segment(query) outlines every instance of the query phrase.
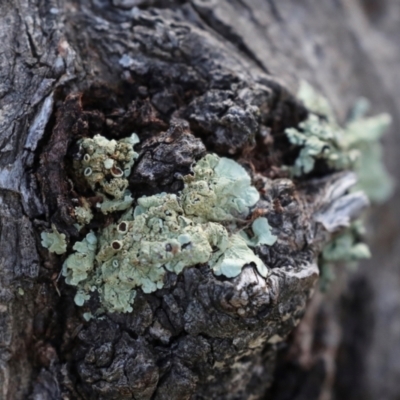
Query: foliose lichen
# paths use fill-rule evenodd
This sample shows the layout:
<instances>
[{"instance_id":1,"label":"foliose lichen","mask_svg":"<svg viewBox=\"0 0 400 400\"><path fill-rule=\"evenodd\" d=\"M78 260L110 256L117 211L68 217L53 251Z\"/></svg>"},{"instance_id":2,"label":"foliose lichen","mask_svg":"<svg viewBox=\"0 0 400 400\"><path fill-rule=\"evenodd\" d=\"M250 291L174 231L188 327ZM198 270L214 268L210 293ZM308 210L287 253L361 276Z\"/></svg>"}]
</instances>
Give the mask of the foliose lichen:
<instances>
[{"instance_id":1,"label":"foliose lichen","mask_svg":"<svg viewBox=\"0 0 400 400\"><path fill-rule=\"evenodd\" d=\"M86 225L90 223L94 216L92 211L88 202L83 198L82 201L82 206L78 206L74 208L74 211L75 217L78 223L77 222L76 226L79 231L82 227L82 226Z\"/></svg>"},{"instance_id":2,"label":"foliose lichen","mask_svg":"<svg viewBox=\"0 0 400 400\"><path fill-rule=\"evenodd\" d=\"M243 167L233 160L226 158L220 158L213 154L209 154L200 160L194 168L194 176L189 175L184 178L185 186L182 192L182 204L186 214L193 217L197 221L227 221L248 216L249 208L255 205L260 197L256 188L252 186L250 177Z\"/></svg>"},{"instance_id":3,"label":"foliose lichen","mask_svg":"<svg viewBox=\"0 0 400 400\"><path fill-rule=\"evenodd\" d=\"M380 140L391 123L391 117L387 114L382 114L371 117L365 117L370 105L366 99L362 98L357 101L352 111L346 127L346 142L348 148L358 149L359 156L354 168L358 178L358 183L355 189L359 189L363 191L373 203L383 203L392 195L394 188L394 181L385 168L383 161L383 149Z\"/></svg>"},{"instance_id":4,"label":"foliose lichen","mask_svg":"<svg viewBox=\"0 0 400 400\"><path fill-rule=\"evenodd\" d=\"M273 235L271 231L271 227L269 225L267 218L263 217L258 217L253 221L252 226L253 238L250 239L247 234L242 230L241 235L249 246L254 247L261 245L266 245L271 246L277 241L277 236Z\"/></svg>"},{"instance_id":5,"label":"foliose lichen","mask_svg":"<svg viewBox=\"0 0 400 400\"><path fill-rule=\"evenodd\" d=\"M73 249L75 252L68 256L63 266L63 274L66 278L66 283L68 284L77 286L80 282L87 279L91 270L93 269L93 264L97 247L97 237L93 232L89 232L83 240L74 244Z\"/></svg>"},{"instance_id":6,"label":"foliose lichen","mask_svg":"<svg viewBox=\"0 0 400 400\"><path fill-rule=\"evenodd\" d=\"M290 142L302 148L294 164L290 169L291 173L297 177L309 173L314 169L316 160L323 159L332 170L354 170L358 176L358 188L365 192L372 202L383 202L389 197L393 189L393 182L384 167L382 160L382 148L379 141L391 122L391 117L387 114L382 114L372 117L364 117L369 107L366 99L361 99L356 103L344 128L340 127L326 98L317 93L309 84L303 81L300 86L298 96L310 111L308 118L300 124L298 128L290 128L285 131Z\"/></svg>"},{"instance_id":7,"label":"foliose lichen","mask_svg":"<svg viewBox=\"0 0 400 400\"><path fill-rule=\"evenodd\" d=\"M41 233L41 242L42 246L46 248L51 252L60 255L66 252L67 246L66 238L65 234L59 232L54 224L51 224L52 232L45 232L45 231Z\"/></svg>"},{"instance_id":8,"label":"foliose lichen","mask_svg":"<svg viewBox=\"0 0 400 400\"><path fill-rule=\"evenodd\" d=\"M104 197L104 201L98 205L99 209L105 214L115 211L129 208L133 204L133 199L127 190L128 186L128 179L133 165L138 156L134 149L135 144L139 143L139 138L134 132L130 137L117 140L110 140L100 135L96 135L92 138L85 138L79 141L78 143L82 156L80 160L76 162L74 166L77 173L83 176L93 191Z\"/></svg>"},{"instance_id":9,"label":"foliose lichen","mask_svg":"<svg viewBox=\"0 0 400 400\"><path fill-rule=\"evenodd\" d=\"M386 170L383 163L382 148L379 140L388 127L391 121L390 116L386 114L370 117L365 117L369 107L368 102L364 99L358 100L344 128L340 127L326 98L317 93L308 83L302 81L298 95L310 112L308 118L300 124L298 128L291 128L286 130L286 135L291 143L301 148L294 165L289 168L293 176L299 177L312 171L318 159L323 159L332 170L352 170L356 172L358 180L355 190L362 190L372 202L380 203L385 201L391 194L393 190L393 182ZM321 275L321 284L324 288L333 277L332 264L339 262L355 265L358 260L371 257L368 246L361 241L364 234L363 221L358 220L327 244L323 250L320 263Z\"/></svg>"},{"instance_id":10,"label":"foliose lichen","mask_svg":"<svg viewBox=\"0 0 400 400\"><path fill-rule=\"evenodd\" d=\"M366 244L358 241L357 238L361 237L366 233L362 222L359 220L353 223L345 232L341 234L334 240L324 247L322 255L324 262L331 263L340 262L344 261L348 263L356 262L361 259L366 259L371 257L370 250Z\"/></svg>"},{"instance_id":11,"label":"foliose lichen","mask_svg":"<svg viewBox=\"0 0 400 400\"><path fill-rule=\"evenodd\" d=\"M344 170L353 168L359 156L359 149L345 148L345 143L343 139L343 131L333 123L314 114L310 113L307 119L299 124L300 129L294 128L290 128L286 130L286 134L292 144L301 147L300 152L294 164L290 169L291 173L297 177L311 172L314 168L317 159L321 159L325 160L329 167L335 170Z\"/></svg>"},{"instance_id":12,"label":"foliose lichen","mask_svg":"<svg viewBox=\"0 0 400 400\"><path fill-rule=\"evenodd\" d=\"M340 263L346 264L348 268L356 268L360 260L371 258L371 253L368 245L361 241L365 234L364 222L360 219L352 223L344 232L340 234L324 247L320 259L320 265L321 275L320 286L323 291L327 289L329 285L335 278L334 269L335 264Z\"/></svg>"},{"instance_id":13,"label":"foliose lichen","mask_svg":"<svg viewBox=\"0 0 400 400\"><path fill-rule=\"evenodd\" d=\"M231 160L210 154L200 160L193 168L193 175L184 177L184 189L176 195L163 193L137 199L137 206L126 211L117 222L106 227L97 235L89 233L83 241L75 243L73 248L75 252L68 257L63 266L63 273L67 283L79 287L75 299L76 304L81 305L90 297L90 293L97 292L105 309L112 312L130 312L138 287L145 293L150 293L163 287L165 274L169 271L179 274L186 267L207 263L216 275L223 275L229 278L239 275L244 265L253 263L262 277L267 277L268 269L248 245L255 246L262 243L272 245L277 239L272 235L266 218L259 218L253 222L254 238L250 239L237 232L232 234L222 222L227 223L236 228L236 221L247 217L251 209L259 199L259 193L251 184L250 177L243 167Z\"/></svg>"}]
</instances>

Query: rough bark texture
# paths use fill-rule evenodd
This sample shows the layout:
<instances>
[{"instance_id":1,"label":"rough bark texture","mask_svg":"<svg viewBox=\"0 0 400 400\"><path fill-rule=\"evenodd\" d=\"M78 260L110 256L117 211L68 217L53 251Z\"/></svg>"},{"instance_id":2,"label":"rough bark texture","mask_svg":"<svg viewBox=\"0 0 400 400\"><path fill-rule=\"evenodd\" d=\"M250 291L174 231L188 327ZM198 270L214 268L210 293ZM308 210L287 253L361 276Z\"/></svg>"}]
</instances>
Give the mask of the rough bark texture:
<instances>
[{"instance_id":1,"label":"rough bark texture","mask_svg":"<svg viewBox=\"0 0 400 400\"><path fill-rule=\"evenodd\" d=\"M386 138L388 168L400 180L396 163L400 147L395 133L399 126L400 96L398 92L400 51L398 46L400 7L395 0L308 1L157 1L115 0L81 1L19 0L0 3L0 374L0 399L308 399L397 399L400 392L398 352L398 307L399 211L395 199L371 215L371 241L375 257L352 274L342 269L328 294L315 293L299 326L292 331L304 313L318 275L316 255L329 236L313 218L326 212L336 199L326 195L333 184L341 188L351 177L342 174L312 179L298 186L283 178L276 167L291 157L282 130L299 122L307 112L293 97L299 79L306 79L328 96L342 120L358 95L370 98L376 111L386 110L394 116L393 133ZM72 243L80 237L73 226L72 207L85 190L71 177L70 164L76 139L100 133L117 139L136 131L141 138L140 157L129 182L137 195L180 190L181 178L207 150L236 158L252 172L255 184L264 194L259 204L280 239L271 249L260 249L260 255L272 271L267 279L261 279L250 265L239 277L229 280L217 279L206 265L189 268L178 276L170 274L163 289L151 295L138 294L132 314L108 314L104 319L84 322L81 309L73 304L74 289L58 278L63 258L51 255L40 246L40 231L54 222ZM97 227L110 221L96 220Z\"/></svg>"}]
</instances>

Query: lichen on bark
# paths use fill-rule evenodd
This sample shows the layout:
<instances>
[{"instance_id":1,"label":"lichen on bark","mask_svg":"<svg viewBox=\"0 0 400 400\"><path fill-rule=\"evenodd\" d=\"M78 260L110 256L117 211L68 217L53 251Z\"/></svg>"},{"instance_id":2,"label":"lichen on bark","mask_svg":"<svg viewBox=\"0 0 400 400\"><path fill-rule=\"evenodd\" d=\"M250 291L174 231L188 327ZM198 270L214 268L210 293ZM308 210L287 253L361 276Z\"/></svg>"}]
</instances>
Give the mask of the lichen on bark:
<instances>
[{"instance_id":1,"label":"lichen on bark","mask_svg":"<svg viewBox=\"0 0 400 400\"><path fill-rule=\"evenodd\" d=\"M8 309L29 310L15 318L2 310L7 348L3 354L5 377L23 369L25 381L17 384L5 379L3 389L12 398L25 398L31 389L32 395L74 398L234 399L263 398L272 380L277 349L301 319L318 277L317 259L323 245L331 239L331 230L340 230L364 204L361 198L345 194L353 180L351 174L334 174L324 169L319 175L293 182L279 167L294 160L283 131L304 120L308 112L279 81L268 73L259 53L245 50L251 41L232 46L227 38L232 34L226 20L200 2L151 2L132 9L131 2L70 2L38 12L40 3L21 0L19 10L9 14L25 39L5 49L16 51L5 59L6 75L17 69L23 78L14 81L20 88L18 97L9 95L7 81L0 102L10 101L1 138L3 152L0 178L4 204L1 235L10 242L10 249L4 249L7 289L1 294ZM167 270L163 287L149 294L138 290L130 313L105 313L99 318L89 318L101 306L95 296L75 308L75 290L58 278L63 259L35 244L35 231L48 230L52 222L68 241L69 249L86 238L94 246L90 230L97 233L119 221L121 211L85 184L74 180L73 165L79 151L75 142L101 135L116 142L136 131L142 140L135 150L139 154L127 185L135 199L166 192L177 195L185 188L183 178L207 152L230 157L243 165L261 196L257 205L240 223L257 257L269 268L266 278L259 274L255 265L246 265L236 277L217 276L206 264L186 268L179 274ZM107 213L84 214L87 209L95 211L97 204L107 205ZM271 227L270 235L259 235L256 231L259 224ZM13 286L16 279L25 286L23 300ZM263 38L260 53L271 43ZM25 330L35 331L25 340ZM23 349L33 349L28 358ZM129 195L119 200L130 203ZM271 62L280 54L274 50ZM8 10L8 2L0 6Z\"/></svg>"},{"instance_id":2,"label":"lichen on bark","mask_svg":"<svg viewBox=\"0 0 400 400\"><path fill-rule=\"evenodd\" d=\"M93 292L99 295L103 309L110 312L132 312L132 305L136 296L136 289L140 288L146 294L163 288L166 271L180 274L185 267L208 264L215 274L232 278L238 276L245 265L254 264L262 277L267 277L268 269L259 257L255 255L239 232L238 221L245 219L260 198L258 191L251 185L251 177L236 161L210 154L199 160L193 168L193 175L184 176L184 188L178 195L165 193L137 198L137 207L128 208L116 223L109 225L96 234L90 232L83 241L74 243L74 252L64 261L63 272L66 282L77 287L75 303L81 307ZM116 168L112 157L116 156L125 159L116 148L118 144L96 135L94 141L82 140L79 146L87 151L82 156L81 166L75 169L76 173L85 177L92 190L99 188L109 194L106 177L103 172ZM270 238L270 228L266 218L253 221L258 238L251 246L256 246L260 241L265 245L274 243L277 238ZM124 177L123 190L117 189L120 198L127 189L130 172ZM128 157L127 161L133 163L133 157Z\"/></svg>"},{"instance_id":3,"label":"lichen on bark","mask_svg":"<svg viewBox=\"0 0 400 400\"><path fill-rule=\"evenodd\" d=\"M72 166L82 155L71 141L69 154L76 161L68 163L71 180L75 180L75 196L70 203L91 203L95 216L75 237L74 252L66 260L64 270L68 282L78 285L78 292L72 296L80 307L70 311L70 318L78 318L84 325L76 345L76 356L68 362L69 368L77 368L80 381L74 388L84 397L105 395L135 397L164 399L167 393L177 400L181 395L214 398L225 395L246 398L249 390L245 384L240 388L233 388L232 381L250 382L254 372L243 370L249 356L253 364L266 371L272 368L276 344L284 340L300 320L318 277L317 259L324 244L365 206L364 197L346 193L355 182L351 173L329 174L322 178L312 178L298 183L285 177L270 179L265 171L256 169L252 163L253 151L250 158L237 158L243 166L232 160L204 153L189 125L183 120L173 120L169 130L163 133L137 132L145 138L137 144L138 157L129 180L128 189L137 200L136 208L105 215L96 211L95 205L102 201L92 188L75 176L77 169ZM175 159L177 174L169 193L154 193L157 181L164 182L172 167L161 154L168 154L175 141L184 157ZM138 389L147 375L133 359L139 350L147 354L153 382L149 387ZM135 266L142 254L145 273L129 282L122 282L120 274L131 279L140 269ZM136 364L129 380L118 372L122 361L126 372ZM186 244L191 244L194 253L185 258L180 257ZM171 350L168 356L158 347L160 343ZM169 363L165 370L156 366L164 362ZM146 184L136 174L149 177ZM175 227L179 228L176 234L167 233ZM178 251L168 253L167 245ZM205 251L196 252L200 243ZM136 229L146 227L146 234ZM153 235L148 244L146 235ZM193 237L203 237L199 243ZM159 271L157 277L149 271ZM266 389L261 384L257 391ZM160 184L163 191L169 187ZM90 336L98 332L95 340ZM107 332L114 330L111 338ZM90 130L84 133L90 137Z\"/></svg>"}]
</instances>

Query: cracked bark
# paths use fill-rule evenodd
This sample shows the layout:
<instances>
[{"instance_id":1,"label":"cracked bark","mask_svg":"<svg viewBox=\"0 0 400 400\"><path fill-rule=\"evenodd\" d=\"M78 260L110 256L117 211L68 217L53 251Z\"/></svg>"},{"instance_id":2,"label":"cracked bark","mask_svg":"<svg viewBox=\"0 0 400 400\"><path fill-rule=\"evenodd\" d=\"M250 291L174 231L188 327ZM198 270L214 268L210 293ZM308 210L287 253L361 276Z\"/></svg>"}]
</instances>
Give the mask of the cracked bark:
<instances>
[{"instance_id":1,"label":"cracked bark","mask_svg":"<svg viewBox=\"0 0 400 400\"><path fill-rule=\"evenodd\" d=\"M330 99L342 119L357 95L367 95L376 107L390 111L396 120L400 99L393 83L400 80L396 67L400 54L396 41L400 8L395 2L351 1L260 2L256 0L226 1L142 1L124 0L83 2L47 0L20 0L0 3L0 153L0 398L9 399L287 399L395 399L398 392L395 327L397 319L385 307L396 309L399 300L394 279L399 216L394 203L373 214L376 258L353 276L342 270L329 295L316 294L305 310L317 279L316 256L330 235L314 217L323 214L336 199L325 195L333 185L345 185L352 177L346 174L319 176L297 185L282 177L278 167L290 156L282 131L303 119L307 112L293 97L298 79L304 78L322 90ZM69 165L77 138L97 134L120 138L136 131L141 138L140 157L129 182L136 196L181 189L180 176L189 173L190 165L209 150L235 158L252 172L254 182L263 195L257 207L263 210L280 240L272 248L259 248L259 254L272 271L267 279L261 279L249 265L237 279L218 280L206 266L190 267L178 276L169 273L164 288L151 295L138 294L131 315L108 314L104 320L84 322L81 309L73 304L74 289L58 279L62 258L50 255L40 245L39 233L53 221L72 243L80 237L72 225L71 209L85 189L71 178ZM399 148L394 135L388 137L388 160L395 160ZM384 383L379 380L381 370L390 370ZM393 296L384 303L383 290L390 290ZM383 340L386 325L390 327L387 340ZM394 356L383 358L389 348ZM98 228L108 221L96 220ZM307 312L297 330L293 328Z\"/></svg>"}]
</instances>

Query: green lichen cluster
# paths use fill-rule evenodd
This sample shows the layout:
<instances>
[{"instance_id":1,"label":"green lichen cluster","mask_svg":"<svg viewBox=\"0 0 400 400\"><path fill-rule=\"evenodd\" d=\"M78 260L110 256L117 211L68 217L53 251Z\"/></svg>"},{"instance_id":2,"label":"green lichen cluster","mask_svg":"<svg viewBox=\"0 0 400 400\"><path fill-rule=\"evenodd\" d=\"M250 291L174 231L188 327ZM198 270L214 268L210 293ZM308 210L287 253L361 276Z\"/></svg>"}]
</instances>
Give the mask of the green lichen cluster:
<instances>
[{"instance_id":1,"label":"green lichen cluster","mask_svg":"<svg viewBox=\"0 0 400 400\"><path fill-rule=\"evenodd\" d=\"M364 191L371 200L377 202L383 202L392 194L393 184L392 180L385 170L382 160L382 150L379 140L390 125L391 119L389 115L383 114L372 117L364 117L369 108L365 99L360 99L354 108L349 119L342 129L335 118L334 113L327 100L313 89L309 84L302 82L299 91L298 96L310 111L308 118L299 124L298 128L290 128L286 130L286 135L291 143L301 148L298 156L293 166L289 167L292 174L297 177L311 172L314 168L317 160L324 160L332 170L354 170L358 176L358 188Z\"/></svg>"},{"instance_id":2,"label":"green lichen cluster","mask_svg":"<svg viewBox=\"0 0 400 400\"><path fill-rule=\"evenodd\" d=\"M321 275L320 286L323 291L327 289L335 277L334 270L335 263L345 263L349 268L353 268L357 267L359 261L363 259L367 259L371 257L369 246L361 241L365 234L365 229L363 221L360 219L351 224L349 228L348 228L324 247L320 260L320 265Z\"/></svg>"},{"instance_id":3,"label":"green lichen cluster","mask_svg":"<svg viewBox=\"0 0 400 400\"><path fill-rule=\"evenodd\" d=\"M52 232L45 232L45 231L41 233L41 242L42 246L46 248L51 252L60 255L66 252L67 246L66 238L65 234L59 232L54 224L51 224Z\"/></svg>"},{"instance_id":4,"label":"green lichen cluster","mask_svg":"<svg viewBox=\"0 0 400 400\"><path fill-rule=\"evenodd\" d=\"M325 160L329 167L336 170L341 170L352 169L360 154L358 149L350 148L344 148L343 131L327 120L314 114L310 113L309 117L304 121L299 124L299 129L293 128L286 129L286 134L292 144L301 147L300 152L294 164L290 169L291 173L297 177L309 173L314 169L316 161L319 159Z\"/></svg>"},{"instance_id":5,"label":"green lichen cluster","mask_svg":"<svg viewBox=\"0 0 400 400\"><path fill-rule=\"evenodd\" d=\"M350 113L350 117L343 128L340 127L326 98L317 93L308 83L302 81L298 95L310 112L308 118L296 128L287 129L286 134L290 142L295 145L301 147L299 154L293 166L289 168L293 176L297 177L311 172L314 168L317 160L322 159L332 170L352 170L356 172L358 179L358 183L354 190L362 190L372 202L379 203L384 202L391 194L393 190L393 182L385 169L383 162L382 147L379 141L391 122L390 116L386 114L370 117L365 117L369 107L366 99L360 99ZM363 221L358 220L342 233L334 238L323 250L320 263L321 273L321 286L325 288L333 276L333 264L340 262L353 265L359 260L371 257L368 246L361 241L364 234Z\"/></svg>"},{"instance_id":6,"label":"green lichen cluster","mask_svg":"<svg viewBox=\"0 0 400 400\"><path fill-rule=\"evenodd\" d=\"M182 192L182 205L186 215L199 222L208 221L228 221L238 218L243 218L247 216L250 208L256 204L260 197L257 189L252 186L250 177L243 167L233 160L226 158L220 158L211 154L206 156L197 163L194 168L194 176L189 175L184 178L185 186Z\"/></svg>"},{"instance_id":7,"label":"green lichen cluster","mask_svg":"<svg viewBox=\"0 0 400 400\"><path fill-rule=\"evenodd\" d=\"M86 225L90 223L93 217L93 214L90 208L83 206L84 207L79 206L74 208L75 216L79 224L84 225Z\"/></svg>"},{"instance_id":8,"label":"green lichen cluster","mask_svg":"<svg viewBox=\"0 0 400 400\"><path fill-rule=\"evenodd\" d=\"M249 238L247 234L242 230L241 235L245 240L247 244L251 247L256 247L262 245L266 245L271 246L276 242L277 238L276 236L272 234L267 218L263 217L258 217L260 218L255 219L252 224L252 228L253 238Z\"/></svg>"},{"instance_id":9,"label":"green lichen cluster","mask_svg":"<svg viewBox=\"0 0 400 400\"><path fill-rule=\"evenodd\" d=\"M119 140L110 140L100 135L96 135L92 138L84 138L78 142L82 158L75 163L75 169L77 174L84 177L90 188L105 199L99 205L100 210L105 214L116 211L126 210L134 203L130 193L127 189L129 184L128 179L133 165L138 156L134 149L135 144L139 143L139 138L134 132L130 137ZM75 213L82 214L84 210L75 209Z\"/></svg>"},{"instance_id":10,"label":"green lichen cluster","mask_svg":"<svg viewBox=\"0 0 400 400\"><path fill-rule=\"evenodd\" d=\"M370 258L371 254L369 248L365 243L359 242L358 238L362 237L365 233L365 229L361 221L359 220L353 223L346 231L324 247L322 255L324 261L328 263L343 262L351 263L363 259Z\"/></svg>"},{"instance_id":11,"label":"green lichen cluster","mask_svg":"<svg viewBox=\"0 0 400 400\"><path fill-rule=\"evenodd\" d=\"M169 271L179 274L185 267L201 264L208 264L216 275L223 275L229 278L239 275L244 265L253 263L262 277L267 277L268 269L257 255L248 247L263 244L273 245L277 238L272 235L266 218L258 218L253 222L254 238L250 239L242 233L231 234L222 222L236 226L235 220L247 217L251 209L259 199L259 193L251 184L251 179L243 167L231 160L210 154L199 161L193 168L193 175L184 177L184 188L178 195L162 193L152 196L138 198L136 208L129 208L117 222L106 227L97 236L90 232L82 242L75 243L74 248L75 252L68 257L63 266L63 274L66 278L67 283L79 287L74 301L80 306L89 298L91 292L97 292L105 309L112 312L131 312L137 288L141 288L145 293L150 293L163 287L165 273Z\"/></svg>"},{"instance_id":12,"label":"green lichen cluster","mask_svg":"<svg viewBox=\"0 0 400 400\"><path fill-rule=\"evenodd\" d=\"M351 116L346 126L346 144L348 148L353 148L358 150L359 156L354 168L358 178L358 183L355 189L360 189L367 195L371 202L380 204L386 201L392 195L394 188L394 181L385 168L383 160L383 150L380 141L391 122L391 117L387 114L383 114L372 117L364 117L369 108L368 102L364 99L360 99L356 104L352 111Z\"/></svg>"},{"instance_id":13,"label":"green lichen cluster","mask_svg":"<svg viewBox=\"0 0 400 400\"><path fill-rule=\"evenodd\" d=\"M81 227L90 223L94 216L92 211L88 202L83 198L82 201L82 206L75 207L74 209L75 217L78 223L77 227L79 231Z\"/></svg>"}]
</instances>

